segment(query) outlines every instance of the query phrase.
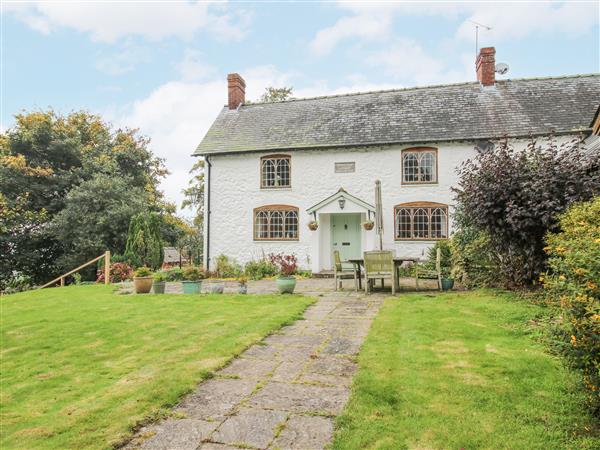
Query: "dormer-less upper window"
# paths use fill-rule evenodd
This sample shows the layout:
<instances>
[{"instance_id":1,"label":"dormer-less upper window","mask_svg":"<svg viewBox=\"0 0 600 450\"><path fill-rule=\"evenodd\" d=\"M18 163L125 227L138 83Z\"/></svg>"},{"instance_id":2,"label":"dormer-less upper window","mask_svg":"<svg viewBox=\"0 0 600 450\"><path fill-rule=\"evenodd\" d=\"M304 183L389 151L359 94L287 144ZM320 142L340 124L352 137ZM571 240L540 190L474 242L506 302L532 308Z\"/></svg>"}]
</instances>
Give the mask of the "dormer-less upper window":
<instances>
[{"instance_id":1,"label":"dormer-less upper window","mask_svg":"<svg viewBox=\"0 0 600 450\"><path fill-rule=\"evenodd\" d=\"M437 183L437 149L433 148L414 148L402 150L402 180L404 184L433 183Z\"/></svg>"},{"instance_id":2,"label":"dormer-less upper window","mask_svg":"<svg viewBox=\"0 0 600 450\"><path fill-rule=\"evenodd\" d=\"M291 157L288 155L270 155L261 158L261 188L287 188L291 187Z\"/></svg>"}]
</instances>

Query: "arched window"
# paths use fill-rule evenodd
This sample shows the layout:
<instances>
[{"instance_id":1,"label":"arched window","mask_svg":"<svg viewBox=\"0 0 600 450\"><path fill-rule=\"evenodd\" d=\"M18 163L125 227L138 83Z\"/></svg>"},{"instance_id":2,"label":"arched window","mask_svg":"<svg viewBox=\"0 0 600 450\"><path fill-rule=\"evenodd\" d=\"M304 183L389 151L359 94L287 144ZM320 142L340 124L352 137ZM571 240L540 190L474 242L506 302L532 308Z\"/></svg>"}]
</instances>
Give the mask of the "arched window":
<instances>
[{"instance_id":1,"label":"arched window","mask_svg":"<svg viewBox=\"0 0 600 450\"><path fill-rule=\"evenodd\" d=\"M269 155L261 158L261 188L287 188L291 187L291 157L288 155Z\"/></svg>"},{"instance_id":2,"label":"arched window","mask_svg":"<svg viewBox=\"0 0 600 450\"><path fill-rule=\"evenodd\" d=\"M437 183L437 149L428 147L422 148L413 148L402 150L402 182L405 184L430 183Z\"/></svg>"},{"instance_id":3,"label":"arched window","mask_svg":"<svg viewBox=\"0 0 600 450\"><path fill-rule=\"evenodd\" d=\"M298 217L298 208L286 205L268 205L254 209L254 240L298 240L299 234Z\"/></svg>"},{"instance_id":4,"label":"arched window","mask_svg":"<svg viewBox=\"0 0 600 450\"><path fill-rule=\"evenodd\" d=\"M429 240L444 239L448 237L448 206L443 204L428 202L415 202L397 205L394 207L395 225L395 240Z\"/></svg>"}]
</instances>

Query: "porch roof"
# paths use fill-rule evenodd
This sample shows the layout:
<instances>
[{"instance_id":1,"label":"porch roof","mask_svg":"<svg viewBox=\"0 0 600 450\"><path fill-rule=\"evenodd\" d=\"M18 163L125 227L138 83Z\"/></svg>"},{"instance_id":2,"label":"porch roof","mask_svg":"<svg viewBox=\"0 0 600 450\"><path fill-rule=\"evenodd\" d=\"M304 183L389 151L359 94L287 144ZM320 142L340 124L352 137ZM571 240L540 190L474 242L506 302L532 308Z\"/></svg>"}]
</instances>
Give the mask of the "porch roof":
<instances>
[{"instance_id":1,"label":"porch roof","mask_svg":"<svg viewBox=\"0 0 600 450\"><path fill-rule=\"evenodd\" d=\"M342 198L352 202L362 207L371 212L375 213L375 207L368 203L355 196L350 194L341 187L337 192L311 207L307 209L308 214L312 214L316 212L329 204Z\"/></svg>"}]
</instances>

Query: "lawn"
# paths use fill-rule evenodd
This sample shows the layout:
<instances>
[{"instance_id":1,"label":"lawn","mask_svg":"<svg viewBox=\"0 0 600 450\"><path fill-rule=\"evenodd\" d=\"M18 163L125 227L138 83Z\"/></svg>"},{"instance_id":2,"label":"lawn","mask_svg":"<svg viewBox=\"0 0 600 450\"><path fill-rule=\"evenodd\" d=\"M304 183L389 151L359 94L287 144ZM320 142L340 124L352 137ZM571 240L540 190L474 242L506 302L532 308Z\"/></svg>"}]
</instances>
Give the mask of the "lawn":
<instances>
[{"instance_id":1,"label":"lawn","mask_svg":"<svg viewBox=\"0 0 600 450\"><path fill-rule=\"evenodd\" d=\"M298 318L312 299L296 296L255 296L115 295L111 286L79 286L35 291L7 296L1 299L2 364L1 383L2 387L1 448L109 448L123 440L140 421L158 417L201 380L248 346L287 323Z\"/></svg>"},{"instance_id":2,"label":"lawn","mask_svg":"<svg viewBox=\"0 0 600 450\"><path fill-rule=\"evenodd\" d=\"M405 294L386 301L374 323L358 359L359 371L354 381L351 399L338 423L334 444L334 449L569 449L600 448L600 438L576 388L576 377L561 366L560 361L546 353L543 346L535 337L540 333L532 319L541 312L541 308L507 295L484 291L466 293L432 294Z\"/></svg>"}]
</instances>

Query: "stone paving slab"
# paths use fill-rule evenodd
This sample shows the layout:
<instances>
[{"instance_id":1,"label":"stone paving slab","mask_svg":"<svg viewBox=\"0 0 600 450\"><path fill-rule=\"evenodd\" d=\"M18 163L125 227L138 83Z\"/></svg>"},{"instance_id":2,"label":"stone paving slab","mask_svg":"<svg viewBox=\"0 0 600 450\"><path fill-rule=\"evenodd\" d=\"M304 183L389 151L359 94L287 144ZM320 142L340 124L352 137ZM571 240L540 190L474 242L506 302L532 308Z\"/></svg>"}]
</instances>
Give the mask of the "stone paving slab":
<instances>
[{"instance_id":1,"label":"stone paving slab","mask_svg":"<svg viewBox=\"0 0 600 450\"><path fill-rule=\"evenodd\" d=\"M290 418L285 427L271 446L272 449L288 450L315 450L322 449L331 441L333 434L333 421L331 418L321 417L295 416Z\"/></svg>"},{"instance_id":2,"label":"stone paving slab","mask_svg":"<svg viewBox=\"0 0 600 450\"><path fill-rule=\"evenodd\" d=\"M211 441L237 446L249 447L261 449L267 448L274 438L279 426L283 424L288 418L288 413L279 411L272 411L252 409L243 409L227 419L211 437Z\"/></svg>"},{"instance_id":3,"label":"stone paving slab","mask_svg":"<svg viewBox=\"0 0 600 450\"><path fill-rule=\"evenodd\" d=\"M264 409L270 409L305 413L335 415L340 413L348 398L349 392L347 388L327 387L304 384L292 384L286 383L270 382L254 395L250 400L248 404L254 407Z\"/></svg>"},{"instance_id":4,"label":"stone paving slab","mask_svg":"<svg viewBox=\"0 0 600 450\"><path fill-rule=\"evenodd\" d=\"M139 448L146 450L195 450L201 443L205 439L214 431L218 424L201 420L193 419L183 419L175 420L169 419L162 423L146 428L140 433ZM145 436L149 436L147 440L143 440Z\"/></svg>"},{"instance_id":5,"label":"stone paving slab","mask_svg":"<svg viewBox=\"0 0 600 450\"><path fill-rule=\"evenodd\" d=\"M247 397L251 394L257 385L256 381L233 379L220 379L216 378L207 381L201 384L196 391L186 397L175 410L176 413L180 413L190 418L209 420L216 420L223 417L229 413Z\"/></svg>"},{"instance_id":6,"label":"stone paving slab","mask_svg":"<svg viewBox=\"0 0 600 450\"><path fill-rule=\"evenodd\" d=\"M313 292L307 289L308 284L299 285L301 291L318 295L318 301L306 310L303 319L284 327L258 344L252 346L226 367L216 373L214 378L203 382L176 407L172 418L142 429L126 448L162 449L229 450L242 448L261 449L324 449L333 437L333 418L342 411L349 397L352 377L357 368L355 359L384 298L376 294L365 297L362 292L343 291L329 292L331 281L324 283L319 280Z\"/></svg>"},{"instance_id":7,"label":"stone paving slab","mask_svg":"<svg viewBox=\"0 0 600 450\"><path fill-rule=\"evenodd\" d=\"M220 375L232 375L237 376L242 379L261 380L267 377L271 373L272 373L279 364L277 360L273 359L269 360L260 360L245 358L239 358L235 360L228 366L219 372Z\"/></svg>"}]
</instances>

